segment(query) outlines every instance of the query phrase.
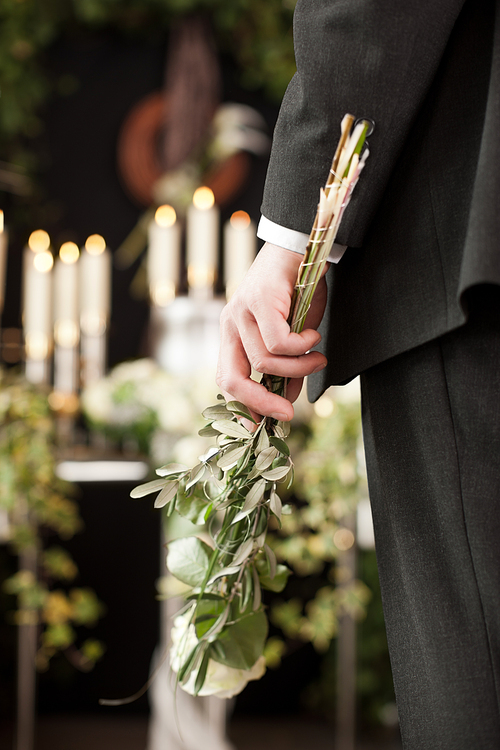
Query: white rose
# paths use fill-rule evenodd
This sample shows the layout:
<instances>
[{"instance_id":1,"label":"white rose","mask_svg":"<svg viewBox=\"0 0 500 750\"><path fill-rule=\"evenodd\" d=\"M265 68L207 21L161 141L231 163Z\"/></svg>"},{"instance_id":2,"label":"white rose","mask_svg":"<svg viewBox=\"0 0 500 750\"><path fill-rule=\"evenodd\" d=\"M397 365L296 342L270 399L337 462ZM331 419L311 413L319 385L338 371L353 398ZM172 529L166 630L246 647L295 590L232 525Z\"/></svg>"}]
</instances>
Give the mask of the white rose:
<instances>
[{"instance_id":1,"label":"white rose","mask_svg":"<svg viewBox=\"0 0 500 750\"><path fill-rule=\"evenodd\" d=\"M82 394L82 405L85 412L90 419L98 423L109 423L112 421L114 406L111 386L107 380L103 379L86 387Z\"/></svg>"},{"instance_id":2,"label":"white rose","mask_svg":"<svg viewBox=\"0 0 500 750\"><path fill-rule=\"evenodd\" d=\"M250 670L232 668L210 659L208 663L205 681L198 695L203 696L211 695L223 699L229 699L240 693L249 681L261 678L266 671L265 658L261 655ZM191 611L174 619L171 635L170 662L173 671L177 672L198 641L196 635L194 625L190 623ZM185 691L193 696L195 692L194 687L196 679L196 672L192 672L186 684L180 686Z\"/></svg>"},{"instance_id":3,"label":"white rose","mask_svg":"<svg viewBox=\"0 0 500 750\"><path fill-rule=\"evenodd\" d=\"M190 402L180 393L176 394L170 393L168 398L163 399L158 405L157 410L158 419L160 427L168 432L184 433L188 432L192 426L195 416Z\"/></svg>"},{"instance_id":4,"label":"white rose","mask_svg":"<svg viewBox=\"0 0 500 750\"><path fill-rule=\"evenodd\" d=\"M158 370L158 366L154 360L146 358L123 362L114 367L111 374L112 379L116 382L136 381L141 380L147 380L153 377Z\"/></svg>"},{"instance_id":5,"label":"white rose","mask_svg":"<svg viewBox=\"0 0 500 750\"><path fill-rule=\"evenodd\" d=\"M136 398L141 403L155 411L157 411L160 405L164 399L168 398L171 393L175 391L175 381L160 369L149 378L140 381L136 383Z\"/></svg>"}]
</instances>

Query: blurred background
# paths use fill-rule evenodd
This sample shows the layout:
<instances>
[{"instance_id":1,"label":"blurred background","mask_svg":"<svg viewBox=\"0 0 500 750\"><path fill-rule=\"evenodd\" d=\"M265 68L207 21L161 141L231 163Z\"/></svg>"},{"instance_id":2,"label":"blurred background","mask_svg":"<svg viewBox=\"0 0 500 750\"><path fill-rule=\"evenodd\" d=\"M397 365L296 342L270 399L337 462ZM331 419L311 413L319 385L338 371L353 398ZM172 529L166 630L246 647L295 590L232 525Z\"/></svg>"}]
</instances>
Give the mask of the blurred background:
<instances>
[{"instance_id":1,"label":"blurred background","mask_svg":"<svg viewBox=\"0 0 500 750\"><path fill-rule=\"evenodd\" d=\"M295 510L272 541L276 554L295 571L283 594L266 593L271 627L266 674L233 700L195 699L196 705L178 709L181 736L183 716L194 716L200 727L200 740L180 738L170 698L156 692L119 707L99 706L99 698L127 698L146 684L172 609L164 563L163 535L176 533L172 520L166 532L150 498L131 500L129 491L161 463L176 460L187 463L203 451L195 433L204 424L199 412L216 399L215 372L219 313L258 250L255 232L273 128L285 88L294 72L292 26L294 0L3 0L0 9L0 199L3 227L0 237L0 578L0 747L33 750L216 748L336 748L340 750L399 747L397 720L378 584L363 463L357 386L331 390L313 407L300 401L292 438L297 474L287 498Z\"/></svg>"}]
</instances>

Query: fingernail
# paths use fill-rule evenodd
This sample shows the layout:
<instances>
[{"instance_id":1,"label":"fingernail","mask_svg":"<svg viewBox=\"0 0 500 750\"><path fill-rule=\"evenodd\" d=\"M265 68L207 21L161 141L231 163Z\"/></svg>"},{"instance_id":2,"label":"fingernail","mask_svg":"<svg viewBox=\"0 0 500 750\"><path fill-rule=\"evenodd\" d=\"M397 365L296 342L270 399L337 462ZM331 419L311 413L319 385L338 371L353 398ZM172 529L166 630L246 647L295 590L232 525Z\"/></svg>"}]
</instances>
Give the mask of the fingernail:
<instances>
[{"instance_id":1,"label":"fingernail","mask_svg":"<svg viewBox=\"0 0 500 750\"><path fill-rule=\"evenodd\" d=\"M274 419L278 421L288 421L288 415L287 415L283 413L273 413L270 415L272 419Z\"/></svg>"},{"instance_id":2,"label":"fingernail","mask_svg":"<svg viewBox=\"0 0 500 750\"><path fill-rule=\"evenodd\" d=\"M324 363L320 365L313 371L313 374L319 372L325 368L327 364L328 363Z\"/></svg>"}]
</instances>

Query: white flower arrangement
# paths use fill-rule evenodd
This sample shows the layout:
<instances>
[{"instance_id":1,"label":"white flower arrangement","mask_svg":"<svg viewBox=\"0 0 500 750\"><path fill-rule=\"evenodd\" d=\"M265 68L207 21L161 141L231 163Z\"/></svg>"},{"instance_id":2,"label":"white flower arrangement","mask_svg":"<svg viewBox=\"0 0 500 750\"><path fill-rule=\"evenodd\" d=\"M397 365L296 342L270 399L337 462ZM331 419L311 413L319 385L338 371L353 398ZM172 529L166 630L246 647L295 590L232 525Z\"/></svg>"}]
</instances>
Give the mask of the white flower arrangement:
<instances>
[{"instance_id":1,"label":"white flower arrangement","mask_svg":"<svg viewBox=\"0 0 500 750\"><path fill-rule=\"evenodd\" d=\"M205 680L202 687L197 694L201 696L211 695L223 699L229 699L240 693L249 681L260 679L266 671L265 657L261 655L250 669L233 668L209 658ZM193 625L191 612L187 612L174 618L171 634L171 644L169 653L170 665L176 675L191 651L196 648L199 642L196 636L195 626ZM196 694L195 686L196 676L195 672L191 672L188 681L182 686L184 691L192 695Z\"/></svg>"},{"instance_id":2,"label":"white flower arrangement","mask_svg":"<svg viewBox=\"0 0 500 750\"><path fill-rule=\"evenodd\" d=\"M82 394L82 409L92 428L107 433L116 438L135 438L142 450L153 455L154 460L178 459L171 441L163 439L172 434L177 438L186 437L203 426L204 422L200 414L204 404L214 399L217 393L213 375L202 371L189 376L179 376L166 372L153 359L145 358L119 364L104 378L86 387ZM200 446L198 441L197 452Z\"/></svg>"}]
</instances>

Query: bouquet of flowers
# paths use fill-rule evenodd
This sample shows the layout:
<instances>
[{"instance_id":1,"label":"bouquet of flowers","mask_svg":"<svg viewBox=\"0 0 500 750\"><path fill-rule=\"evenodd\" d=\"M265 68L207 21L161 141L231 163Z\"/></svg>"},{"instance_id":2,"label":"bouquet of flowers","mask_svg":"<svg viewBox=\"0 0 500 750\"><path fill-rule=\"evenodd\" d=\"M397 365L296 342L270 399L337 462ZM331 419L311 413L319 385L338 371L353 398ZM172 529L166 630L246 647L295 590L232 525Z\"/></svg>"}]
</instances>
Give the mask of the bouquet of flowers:
<instances>
[{"instance_id":1,"label":"bouquet of flowers","mask_svg":"<svg viewBox=\"0 0 500 750\"><path fill-rule=\"evenodd\" d=\"M266 542L269 519L272 515L278 520L291 509L282 505L277 485L293 481L293 465L287 441L288 425L266 417L256 424L245 404L233 401L227 402L219 395L218 403L202 412L208 424L198 434L215 438L215 443L193 468L174 463L156 469L159 478L133 489L132 498L158 492L154 507L165 508L168 516L175 510L195 524L205 525L208 533L177 539L168 544L167 568L173 576L188 587L183 606L174 621L169 661L178 685L191 694L230 696L240 692L249 680L259 678L265 670L264 650L269 626L262 602L262 589L280 592L285 586L291 570L277 562L274 552ZM328 257L346 206L368 155L368 150L363 148L370 123L362 121L355 125L352 115L346 115L342 122L340 139L325 188L321 190L318 210L303 262L300 267L289 319L290 329L295 332L301 332L317 285ZM263 375L263 382L270 391L286 395L286 378ZM240 421L240 417L254 423L256 429L251 433Z\"/></svg>"}]
</instances>

